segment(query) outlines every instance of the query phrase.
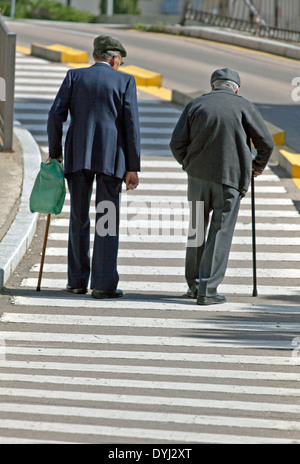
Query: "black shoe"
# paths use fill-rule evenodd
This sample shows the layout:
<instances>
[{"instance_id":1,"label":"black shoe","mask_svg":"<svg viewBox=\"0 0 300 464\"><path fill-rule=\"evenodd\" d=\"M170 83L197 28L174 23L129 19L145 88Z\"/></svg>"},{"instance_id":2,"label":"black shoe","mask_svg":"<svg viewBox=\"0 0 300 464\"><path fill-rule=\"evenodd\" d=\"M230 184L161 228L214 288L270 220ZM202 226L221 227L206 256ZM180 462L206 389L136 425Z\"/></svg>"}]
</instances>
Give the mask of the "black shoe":
<instances>
[{"instance_id":1,"label":"black shoe","mask_svg":"<svg viewBox=\"0 0 300 464\"><path fill-rule=\"evenodd\" d=\"M198 284L197 282L193 282L189 284L189 289L187 291L187 295L188 297L193 299L197 299L198 293Z\"/></svg>"},{"instance_id":2,"label":"black shoe","mask_svg":"<svg viewBox=\"0 0 300 464\"><path fill-rule=\"evenodd\" d=\"M123 291L118 289L117 290L107 291L95 289L92 292L91 296L94 298L98 299L113 298L118 298L123 296Z\"/></svg>"},{"instance_id":3,"label":"black shoe","mask_svg":"<svg viewBox=\"0 0 300 464\"><path fill-rule=\"evenodd\" d=\"M188 297L193 299L197 299L198 294L198 290L197 289L189 288L187 291L187 295Z\"/></svg>"},{"instance_id":4,"label":"black shoe","mask_svg":"<svg viewBox=\"0 0 300 464\"><path fill-rule=\"evenodd\" d=\"M88 290L86 290L88 289L84 287L78 288L73 288L68 285L67 284L66 290L71 293L78 294L86 294Z\"/></svg>"},{"instance_id":5,"label":"black shoe","mask_svg":"<svg viewBox=\"0 0 300 464\"><path fill-rule=\"evenodd\" d=\"M214 295L216 296L198 296L197 301L197 305L206 305L221 304L226 302L226 298L225 297L218 294Z\"/></svg>"}]
</instances>

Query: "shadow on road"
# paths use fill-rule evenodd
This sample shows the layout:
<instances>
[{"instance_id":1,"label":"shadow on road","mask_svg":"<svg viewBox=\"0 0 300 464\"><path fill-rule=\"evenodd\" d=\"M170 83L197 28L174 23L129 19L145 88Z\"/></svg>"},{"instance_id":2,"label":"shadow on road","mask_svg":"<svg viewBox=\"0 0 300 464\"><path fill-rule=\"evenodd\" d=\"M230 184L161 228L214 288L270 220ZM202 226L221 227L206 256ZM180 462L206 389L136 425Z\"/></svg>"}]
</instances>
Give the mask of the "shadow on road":
<instances>
[{"instance_id":1,"label":"shadow on road","mask_svg":"<svg viewBox=\"0 0 300 464\"><path fill-rule=\"evenodd\" d=\"M256 105L259 109L264 119L265 120L277 126L285 131L286 139L286 145L288 146L297 153L300 153L300 105L293 104L289 105L267 104L256 103Z\"/></svg>"}]
</instances>

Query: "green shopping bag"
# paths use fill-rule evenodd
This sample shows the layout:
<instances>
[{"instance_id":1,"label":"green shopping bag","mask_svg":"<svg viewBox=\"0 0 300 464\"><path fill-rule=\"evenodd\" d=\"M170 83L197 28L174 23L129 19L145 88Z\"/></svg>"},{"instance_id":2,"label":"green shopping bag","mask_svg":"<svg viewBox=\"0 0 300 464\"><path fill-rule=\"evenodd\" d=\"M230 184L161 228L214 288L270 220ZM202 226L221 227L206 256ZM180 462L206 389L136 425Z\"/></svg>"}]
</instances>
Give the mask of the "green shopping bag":
<instances>
[{"instance_id":1,"label":"green shopping bag","mask_svg":"<svg viewBox=\"0 0 300 464\"><path fill-rule=\"evenodd\" d=\"M35 181L30 198L30 210L32 213L36 212L48 214L53 214L57 215L61 213L66 195L66 191L63 165L55 159L53 159L48 163L41 162L40 170Z\"/></svg>"}]
</instances>

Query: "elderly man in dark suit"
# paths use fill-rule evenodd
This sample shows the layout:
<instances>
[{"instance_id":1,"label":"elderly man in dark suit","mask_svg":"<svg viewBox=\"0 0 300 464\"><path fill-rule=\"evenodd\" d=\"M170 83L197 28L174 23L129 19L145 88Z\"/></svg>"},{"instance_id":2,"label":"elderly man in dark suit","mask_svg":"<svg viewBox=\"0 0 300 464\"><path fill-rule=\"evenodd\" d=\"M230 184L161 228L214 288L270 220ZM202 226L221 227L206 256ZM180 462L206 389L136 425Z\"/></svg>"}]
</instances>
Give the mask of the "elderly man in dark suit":
<instances>
[{"instance_id":1,"label":"elderly man in dark suit","mask_svg":"<svg viewBox=\"0 0 300 464\"><path fill-rule=\"evenodd\" d=\"M122 183L125 179L127 189L135 189L139 182L137 173L140 169L140 137L136 86L134 77L117 71L127 53L124 47L117 39L107 36L99 36L94 41L94 49L93 56L96 63L90 67L69 70L50 110L48 120L49 158L62 159L62 143L63 125L70 113L70 124L66 139L64 157L64 169L70 193L71 203L68 254L68 291L77 294L86 294L91 273L92 298L111 298L120 297L124 294L117 287L119 279L117 268L118 240L119 236L119 202ZM95 178L96 180L96 203L97 207L95 236L92 263L90 268L90 222L89 213L91 197Z\"/></svg>"},{"instance_id":2,"label":"elderly man in dark suit","mask_svg":"<svg viewBox=\"0 0 300 464\"><path fill-rule=\"evenodd\" d=\"M224 278L227 266L230 249L241 200L248 190L252 172L256 176L262 173L272 153L273 147L273 140L257 108L249 101L238 95L240 84L240 77L237 72L225 68L216 70L211 77L212 91L193 100L184 109L173 132L170 146L174 156L188 174L188 197L193 213L199 211L198 205L204 205L203 218L200 231L194 228L193 214L191 214L189 229L205 239L196 241L192 234L188 239L186 254L186 280L189 287L188 296L197 299L197 304L201 305L220 304L226 301L225 297L217 293L217 288ZM251 140L257 151L257 157L252 162ZM207 238L206 237L210 212L213 212Z\"/></svg>"}]
</instances>

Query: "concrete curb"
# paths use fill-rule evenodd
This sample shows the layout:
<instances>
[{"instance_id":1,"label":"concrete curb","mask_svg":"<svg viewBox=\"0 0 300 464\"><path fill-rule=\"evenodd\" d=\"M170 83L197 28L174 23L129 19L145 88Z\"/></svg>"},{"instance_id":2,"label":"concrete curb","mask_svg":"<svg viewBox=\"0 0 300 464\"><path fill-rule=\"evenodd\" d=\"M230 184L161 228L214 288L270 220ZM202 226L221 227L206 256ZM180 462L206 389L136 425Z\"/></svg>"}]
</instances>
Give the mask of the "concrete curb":
<instances>
[{"instance_id":1,"label":"concrete curb","mask_svg":"<svg viewBox=\"0 0 300 464\"><path fill-rule=\"evenodd\" d=\"M162 85L162 78L161 74L141 68L136 66L130 65L124 67L119 69L119 71L125 73L133 75L135 79L137 87L138 86L152 86L161 87Z\"/></svg>"},{"instance_id":2,"label":"concrete curb","mask_svg":"<svg viewBox=\"0 0 300 464\"><path fill-rule=\"evenodd\" d=\"M68 47L59 44L55 44L47 46L42 45L34 43L31 46L31 55L37 57L56 62L60 62L67 63L65 62L85 63L89 63L89 54L86 52Z\"/></svg>"},{"instance_id":3,"label":"concrete curb","mask_svg":"<svg viewBox=\"0 0 300 464\"><path fill-rule=\"evenodd\" d=\"M288 173L298 188L300 189L300 154L295 153L288 148L290 147L285 146L281 146L278 150L278 164L284 168Z\"/></svg>"},{"instance_id":4,"label":"concrete curb","mask_svg":"<svg viewBox=\"0 0 300 464\"><path fill-rule=\"evenodd\" d=\"M57 44L46 46L34 43L31 46L31 56L33 56L54 62L59 62L66 63L71 67L80 67L89 66L89 57L88 53L83 51L64 46L60 44ZM121 72L133 75L137 86L145 86L162 87L162 77L160 73L150 71L133 65L129 65L119 69L120 73Z\"/></svg>"},{"instance_id":5,"label":"concrete curb","mask_svg":"<svg viewBox=\"0 0 300 464\"><path fill-rule=\"evenodd\" d=\"M29 209L29 199L34 182L40 168L41 156L39 148L32 135L19 123L15 121L14 132L22 148L24 163L24 174L21 198L19 208L15 218L7 233L0 244L0 288L1 290L22 259L30 246L32 240L36 229L37 220L39 215L37 213L32 214Z\"/></svg>"},{"instance_id":6,"label":"concrete curb","mask_svg":"<svg viewBox=\"0 0 300 464\"><path fill-rule=\"evenodd\" d=\"M290 175L292 178L296 178L299 179L300 177L300 155L294 153L290 151L288 147L284 146L285 147L281 147L279 155L280 163Z\"/></svg>"}]
</instances>

